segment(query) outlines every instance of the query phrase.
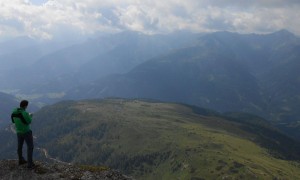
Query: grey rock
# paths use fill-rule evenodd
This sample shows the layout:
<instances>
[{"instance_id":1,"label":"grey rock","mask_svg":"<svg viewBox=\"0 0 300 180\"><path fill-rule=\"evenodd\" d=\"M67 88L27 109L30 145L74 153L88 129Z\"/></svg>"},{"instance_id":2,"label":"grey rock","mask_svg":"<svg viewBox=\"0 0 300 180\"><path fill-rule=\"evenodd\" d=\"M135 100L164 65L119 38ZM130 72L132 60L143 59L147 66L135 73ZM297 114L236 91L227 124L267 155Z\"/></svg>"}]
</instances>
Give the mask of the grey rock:
<instances>
[{"instance_id":1,"label":"grey rock","mask_svg":"<svg viewBox=\"0 0 300 180\"><path fill-rule=\"evenodd\" d=\"M73 165L65 163L58 163L34 162L38 166L32 170L27 169L27 165L18 165L18 160L0 160L0 180L29 180L27 179L34 180L75 180L73 179L80 180L132 180L133 178L124 175L117 171L110 169L106 167L96 166L89 166Z\"/></svg>"}]
</instances>

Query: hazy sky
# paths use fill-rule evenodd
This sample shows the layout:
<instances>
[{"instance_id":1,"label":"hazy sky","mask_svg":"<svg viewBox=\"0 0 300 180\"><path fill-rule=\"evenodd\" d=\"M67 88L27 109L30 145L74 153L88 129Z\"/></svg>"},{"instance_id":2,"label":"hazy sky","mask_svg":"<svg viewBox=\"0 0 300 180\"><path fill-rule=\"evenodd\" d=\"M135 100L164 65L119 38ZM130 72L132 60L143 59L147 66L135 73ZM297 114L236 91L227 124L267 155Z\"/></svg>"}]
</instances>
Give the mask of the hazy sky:
<instances>
[{"instance_id":1,"label":"hazy sky","mask_svg":"<svg viewBox=\"0 0 300 180\"><path fill-rule=\"evenodd\" d=\"M207 32L223 30L245 33L262 33L271 32L282 29L286 29L300 36L300 0L1 0L0 5L0 38L11 37L23 35L45 39L75 35L87 35L99 32L110 32L122 30L131 30L140 31L148 33L165 33L177 30L190 30L196 32Z\"/></svg>"}]
</instances>

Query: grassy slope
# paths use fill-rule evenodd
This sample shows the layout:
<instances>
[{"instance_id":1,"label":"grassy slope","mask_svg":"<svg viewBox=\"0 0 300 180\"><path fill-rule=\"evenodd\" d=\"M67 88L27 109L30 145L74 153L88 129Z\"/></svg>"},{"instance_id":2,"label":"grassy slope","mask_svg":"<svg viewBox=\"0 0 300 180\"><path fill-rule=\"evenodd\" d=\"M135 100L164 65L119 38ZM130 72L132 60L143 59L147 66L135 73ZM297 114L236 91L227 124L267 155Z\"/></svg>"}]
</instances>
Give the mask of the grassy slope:
<instances>
[{"instance_id":1,"label":"grassy slope","mask_svg":"<svg viewBox=\"0 0 300 180\"><path fill-rule=\"evenodd\" d=\"M35 129L39 143L46 147L50 154L64 160L78 163L93 164L104 164L120 169L124 172L141 179L180 179L203 178L211 179L229 177L227 178L252 179L257 177L261 179L271 179L275 177L293 179L300 178L299 164L292 162L277 159L268 154L268 151L249 140L255 139L256 135L242 130L239 123L225 120L215 116L206 116L194 113L192 109L184 105L138 101L131 101L115 99L100 101L86 101L61 103L42 110L36 114L36 125L43 124L43 128Z\"/></svg>"}]
</instances>

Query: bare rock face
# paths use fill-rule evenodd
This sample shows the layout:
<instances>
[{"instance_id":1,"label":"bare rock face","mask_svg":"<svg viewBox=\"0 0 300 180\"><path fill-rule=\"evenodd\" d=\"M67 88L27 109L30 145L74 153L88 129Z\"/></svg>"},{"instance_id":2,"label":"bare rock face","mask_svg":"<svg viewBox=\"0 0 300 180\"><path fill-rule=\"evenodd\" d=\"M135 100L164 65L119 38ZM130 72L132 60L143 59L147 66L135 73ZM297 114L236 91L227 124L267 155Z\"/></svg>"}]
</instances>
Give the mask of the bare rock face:
<instances>
[{"instance_id":1,"label":"bare rock face","mask_svg":"<svg viewBox=\"0 0 300 180\"><path fill-rule=\"evenodd\" d=\"M117 171L109 169L109 168L101 166L74 165L63 163L55 163L35 162L36 168L29 170L26 165L18 165L18 160L0 160L0 179L7 180L67 180L132 180L132 178L126 176Z\"/></svg>"}]
</instances>

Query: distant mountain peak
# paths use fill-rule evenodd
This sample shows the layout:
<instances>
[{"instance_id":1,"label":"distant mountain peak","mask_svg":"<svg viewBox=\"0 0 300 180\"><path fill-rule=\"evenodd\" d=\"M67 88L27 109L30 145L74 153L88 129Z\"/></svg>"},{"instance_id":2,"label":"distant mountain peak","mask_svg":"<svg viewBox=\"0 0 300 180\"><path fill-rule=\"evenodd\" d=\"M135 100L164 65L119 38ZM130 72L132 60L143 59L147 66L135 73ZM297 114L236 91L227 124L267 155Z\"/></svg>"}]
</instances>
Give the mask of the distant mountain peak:
<instances>
[{"instance_id":1,"label":"distant mountain peak","mask_svg":"<svg viewBox=\"0 0 300 180\"><path fill-rule=\"evenodd\" d=\"M285 29L281 29L281 30L275 32L270 34L270 35L278 37L293 38L297 37L292 33L289 31Z\"/></svg>"}]
</instances>

